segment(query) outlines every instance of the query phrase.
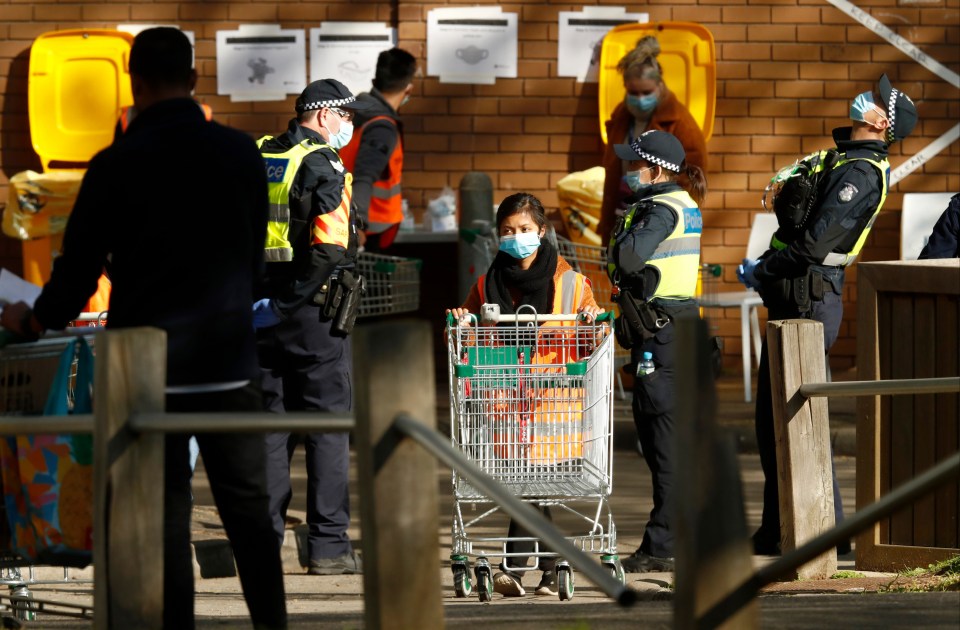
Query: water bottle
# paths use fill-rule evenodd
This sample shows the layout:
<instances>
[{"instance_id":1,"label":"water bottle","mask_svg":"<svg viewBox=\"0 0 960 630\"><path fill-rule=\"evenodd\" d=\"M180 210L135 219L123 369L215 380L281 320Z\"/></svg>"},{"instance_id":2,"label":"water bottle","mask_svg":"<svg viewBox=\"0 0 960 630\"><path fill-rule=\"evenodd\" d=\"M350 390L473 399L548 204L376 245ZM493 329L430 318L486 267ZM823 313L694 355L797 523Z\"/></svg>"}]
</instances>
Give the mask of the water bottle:
<instances>
[{"instance_id":1,"label":"water bottle","mask_svg":"<svg viewBox=\"0 0 960 630\"><path fill-rule=\"evenodd\" d=\"M655 366L652 359L652 352L643 352L642 359L638 365L637 370L637 376L646 376L652 374L655 370Z\"/></svg>"}]
</instances>

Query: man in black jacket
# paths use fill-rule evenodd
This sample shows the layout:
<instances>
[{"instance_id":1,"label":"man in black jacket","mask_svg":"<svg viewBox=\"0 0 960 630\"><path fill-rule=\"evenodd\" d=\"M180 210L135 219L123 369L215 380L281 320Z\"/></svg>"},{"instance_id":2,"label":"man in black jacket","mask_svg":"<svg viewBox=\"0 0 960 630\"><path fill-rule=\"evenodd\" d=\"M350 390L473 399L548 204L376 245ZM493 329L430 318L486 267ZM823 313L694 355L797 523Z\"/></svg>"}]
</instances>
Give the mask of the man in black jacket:
<instances>
[{"instance_id":1,"label":"man in black jacket","mask_svg":"<svg viewBox=\"0 0 960 630\"><path fill-rule=\"evenodd\" d=\"M112 285L108 328L152 326L166 330L168 343L167 410L177 412L262 411L250 306L255 278L261 273L267 211L267 187L261 158L249 136L208 121L190 95L196 81L190 42L177 28L156 28L143 31L134 40L129 62L134 102L139 114L122 137L92 159L64 234L63 250L32 312L22 303L5 308L1 323L8 329L36 334L45 329L62 329L74 318L97 288L98 278L109 259ZM212 434L197 435L212 492L233 548L241 584L255 627L280 628L287 626L280 555L268 509L263 438L254 434ZM193 568L190 547L191 498L188 435L169 434L166 441L164 511L164 628L193 628Z\"/></svg>"},{"instance_id":2,"label":"man in black jacket","mask_svg":"<svg viewBox=\"0 0 960 630\"><path fill-rule=\"evenodd\" d=\"M272 412L301 411L347 412L351 409L351 351L348 337L336 333L321 307L335 271L353 265L357 235L351 208L352 180L337 152L351 140L353 112L365 108L340 81L327 79L310 83L296 102L297 117L289 122L287 131L276 138L266 137L259 142L266 166L272 212L268 225L267 270L253 309L266 408ZM307 504L309 573L323 575L358 573L363 569L347 534L350 519L348 481L349 461L349 436L345 433L309 433L304 437L308 475ZM267 435L268 481L275 532L282 542L285 534L285 515L291 499L290 462L301 436L278 432Z\"/></svg>"},{"instance_id":3,"label":"man in black jacket","mask_svg":"<svg viewBox=\"0 0 960 630\"><path fill-rule=\"evenodd\" d=\"M827 353L837 337L842 317L842 290L846 267L854 262L886 198L889 173L888 146L910 134L917 120L916 107L907 95L893 87L884 74L875 89L855 96L850 109L851 126L833 130L837 154L820 152L804 158L827 170L810 215L792 226L778 215L779 227L771 242L771 248L757 261L745 259L737 274L744 284L759 291L771 320L807 318L822 322L824 326L824 347ZM753 535L754 553L768 555L780 553L780 523L778 481L772 400L767 345L764 339L759 368L755 418L758 448L765 477L763 514L760 529ZM837 523L842 519L842 505L837 484L834 477L834 505ZM838 546L838 552L845 553L851 548L848 542Z\"/></svg>"}]
</instances>

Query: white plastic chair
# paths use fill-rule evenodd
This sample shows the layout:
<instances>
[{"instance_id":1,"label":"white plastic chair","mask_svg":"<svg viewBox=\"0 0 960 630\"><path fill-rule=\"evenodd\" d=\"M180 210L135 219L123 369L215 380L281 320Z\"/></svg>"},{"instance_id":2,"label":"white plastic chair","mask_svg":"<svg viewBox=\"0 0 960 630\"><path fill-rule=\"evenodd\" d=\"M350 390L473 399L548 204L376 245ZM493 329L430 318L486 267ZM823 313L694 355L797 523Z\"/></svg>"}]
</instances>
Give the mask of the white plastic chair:
<instances>
[{"instance_id":1,"label":"white plastic chair","mask_svg":"<svg viewBox=\"0 0 960 630\"><path fill-rule=\"evenodd\" d=\"M701 307L706 308L740 308L744 393L745 402L752 402L751 369L750 355L751 351L751 340L757 366L759 366L761 349L761 341L757 308L762 305L762 300L755 290L750 289L743 291L736 291L715 293L701 297ZM778 227L776 216L772 213L762 213L755 215L749 238L745 257L756 259L768 249L771 237Z\"/></svg>"},{"instance_id":2,"label":"white plastic chair","mask_svg":"<svg viewBox=\"0 0 960 630\"><path fill-rule=\"evenodd\" d=\"M952 196L957 193L949 192L943 193L904 193L901 217L900 244L900 260L916 260L928 240L934 225L946 209Z\"/></svg>"}]
</instances>

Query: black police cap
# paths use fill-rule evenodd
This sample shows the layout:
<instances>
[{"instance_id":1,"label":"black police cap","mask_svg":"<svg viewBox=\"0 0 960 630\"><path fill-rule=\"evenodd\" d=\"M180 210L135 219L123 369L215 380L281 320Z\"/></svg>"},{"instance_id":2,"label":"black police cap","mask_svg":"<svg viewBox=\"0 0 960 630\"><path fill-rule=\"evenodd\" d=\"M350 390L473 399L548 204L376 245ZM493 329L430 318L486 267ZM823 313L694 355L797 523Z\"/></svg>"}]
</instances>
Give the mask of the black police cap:
<instances>
[{"instance_id":1,"label":"black police cap","mask_svg":"<svg viewBox=\"0 0 960 630\"><path fill-rule=\"evenodd\" d=\"M334 79L325 79L311 82L296 100L295 109L297 113L324 108L337 108L351 110L361 110L366 109L371 105L363 101L358 101L344 84Z\"/></svg>"}]
</instances>

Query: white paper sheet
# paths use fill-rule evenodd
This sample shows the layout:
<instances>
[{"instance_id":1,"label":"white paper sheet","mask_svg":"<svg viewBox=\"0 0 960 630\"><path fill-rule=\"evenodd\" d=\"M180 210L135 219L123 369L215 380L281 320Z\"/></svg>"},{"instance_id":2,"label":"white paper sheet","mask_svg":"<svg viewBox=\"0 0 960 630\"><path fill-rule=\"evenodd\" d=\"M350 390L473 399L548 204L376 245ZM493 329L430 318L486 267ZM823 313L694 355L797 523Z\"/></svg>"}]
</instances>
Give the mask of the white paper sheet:
<instances>
[{"instance_id":1,"label":"white paper sheet","mask_svg":"<svg viewBox=\"0 0 960 630\"><path fill-rule=\"evenodd\" d=\"M377 58L381 52L395 46L396 38L396 30L381 23L369 22L322 22L319 28L311 28L309 41L310 55L310 81L331 78L337 79L346 85L353 94L369 91L375 76Z\"/></svg>"},{"instance_id":2,"label":"white paper sheet","mask_svg":"<svg viewBox=\"0 0 960 630\"><path fill-rule=\"evenodd\" d=\"M503 13L500 7L435 8L428 13L427 44L427 74L440 77L440 82L491 84L498 78L517 78L517 13Z\"/></svg>"},{"instance_id":3,"label":"white paper sheet","mask_svg":"<svg viewBox=\"0 0 960 630\"><path fill-rule=\"evenodd\" d=\"M283 100L290 93L300 93L306 85L305 33L303 29L282 29L277 25L240 25L237 31L220 31L216 32L217 50L217 86L219 95L230 95L233 101Z\"/></svg>"},{"instance_id":4,"label":"white paper sheet","mask_svg":"<svg viewBox=\"0 0 960 630\"><path fill-rule=\"evenodd\" d=\"M32 307L36 299L39 295L41 291L41 287L26 281L15 274L4 268L0 270L0 304L13 304L21 301L25 302Z\"/></svg>"},{"instance_id":5,"label":"white paper sheet","mask_svg":"<svg viewBox=\"0 0 960 630\"><path fill-rule=\"evenodd\" d=\"M630 23L647 23L650 16L646 13L626 13L625 7L584 7L581 12L559 12L558 58L558 76L576 77L579 82L597 82L602 40L608 31L618 25Z\"/></svg>"}]
</instances>

